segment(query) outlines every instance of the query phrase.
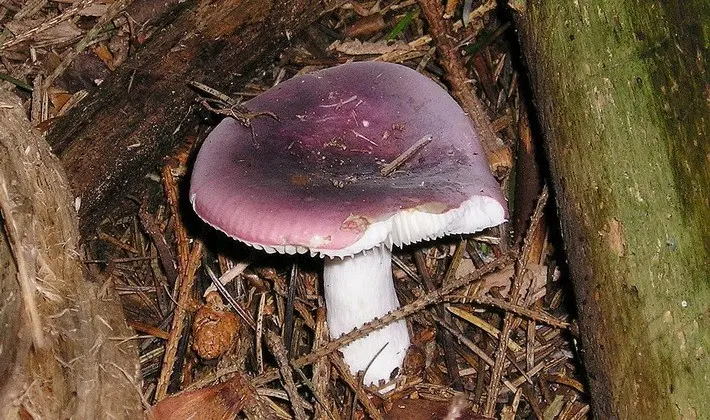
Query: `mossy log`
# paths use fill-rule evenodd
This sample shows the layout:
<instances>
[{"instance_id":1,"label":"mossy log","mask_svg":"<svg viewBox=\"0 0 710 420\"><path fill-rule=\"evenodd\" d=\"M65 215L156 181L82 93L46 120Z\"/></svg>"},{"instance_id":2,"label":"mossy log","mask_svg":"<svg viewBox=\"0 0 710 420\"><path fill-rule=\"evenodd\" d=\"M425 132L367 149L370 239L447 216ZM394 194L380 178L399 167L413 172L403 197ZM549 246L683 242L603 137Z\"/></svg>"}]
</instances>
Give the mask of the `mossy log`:
<instances>
[{"instance_id":1,"label":"mossy log","mask_svg":"<svg viewBox=\"0 0 710 420\"><path fill-rule=\"evenodd\" d=\"M535 105L544 132L571 275L574 282L580 319L581 342L596 419L710 419L710 218L710 10L706 0L664 1L611 0L535 1L511 0L533 89Z\"/></svg>"}]
</instances>

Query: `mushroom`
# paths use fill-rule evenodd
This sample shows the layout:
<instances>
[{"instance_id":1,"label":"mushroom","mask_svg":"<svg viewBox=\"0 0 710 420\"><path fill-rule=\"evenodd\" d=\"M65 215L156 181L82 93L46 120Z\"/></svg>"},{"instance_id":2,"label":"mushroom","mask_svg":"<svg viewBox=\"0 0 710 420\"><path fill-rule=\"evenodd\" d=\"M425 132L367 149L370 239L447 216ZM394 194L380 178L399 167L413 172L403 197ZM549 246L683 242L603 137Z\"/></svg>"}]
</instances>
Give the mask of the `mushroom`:
<instances>
[{"instance_id":1,"label":"mushroom","mask_svg":"<svg viewBox=\"0 0 710 420\"><path fill-rule=\"evenodd\" d=\"M269 253L307 253L324 258L323 280L330 335L335 338L399 307L391 272L391 248L453 234L473 233L506 221L506 204L484 156L475 129L458 104L436 82L404 66L378 62L363 62L346 64L294 77L243 104L252 112L270 112L279 118L256 117L249 128L227 117L207 137L198 154L191 179L190 200L196 213L206 222L231 237ZM369 384L389 380L392 373L402 365L410 340L404 319L376 331L340 349L353 374L365 370L364 383ZM382 168L423 138L432 140L388 176L383 175Z\"/></svg>"}]
</instances>

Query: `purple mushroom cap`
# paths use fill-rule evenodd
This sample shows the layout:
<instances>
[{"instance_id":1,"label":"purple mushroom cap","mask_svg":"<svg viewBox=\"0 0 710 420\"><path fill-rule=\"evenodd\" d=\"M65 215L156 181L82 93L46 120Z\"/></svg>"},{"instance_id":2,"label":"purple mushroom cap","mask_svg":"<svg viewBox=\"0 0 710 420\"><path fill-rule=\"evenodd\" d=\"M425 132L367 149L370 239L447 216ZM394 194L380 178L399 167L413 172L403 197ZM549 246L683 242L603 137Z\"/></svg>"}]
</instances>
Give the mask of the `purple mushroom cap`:
<instances>
[{"instance_id":1,"label":"purple mushroom cap","mask_svg":"<svg viewBox=\"0 0 710 420\"><path fill-rule=\"evenodd\" d=\"M375 62L363 62L343 65L292 78L244 104L253 112L270 112L279 119L264 115L253 119L251 129L227 117L209 134L196 158L189 197L199 217L232 237L270 252L322 254L324 258L323 287L327 308L327 323L332 337L336 337L400 307L391 271L391 247L454 233L469 233L502 223L506 217L505 203L484 157L476 133L467 116L445 90L426 77L404 66ZM358 339L340 349L352 373L365 370L365 384L386 380L401 366L410 342L406 322L402 319ZM380 170L426 136L433 139L387 177Z\"/></svg>"},{"instance_id":2,"label":"purple mushroom cap","mask_svg":"<svg viewBox=\"0 0 710 420\"><path fill-rule=\"evenodd\" d=\"M404 66L377 62L348 63L292 78L245 103L246 107L255 112L272 112L279 120L264 115L253 118L252 129L226 117L209 135L198 154L191 180L190 198L197 214L211 225L231 236L258 248L286 253L307 252L329 256L347 256L384 244L391 247L454 233L469 233L500 224L506 217L506 206L498 184L491 174L476 133L468 117L446 91L430 79ZM390 176L382 176L379 170L427 134L433 139ZM419 227L403 226L406 218L421 222Z\"/></svg>"}]
</instances>

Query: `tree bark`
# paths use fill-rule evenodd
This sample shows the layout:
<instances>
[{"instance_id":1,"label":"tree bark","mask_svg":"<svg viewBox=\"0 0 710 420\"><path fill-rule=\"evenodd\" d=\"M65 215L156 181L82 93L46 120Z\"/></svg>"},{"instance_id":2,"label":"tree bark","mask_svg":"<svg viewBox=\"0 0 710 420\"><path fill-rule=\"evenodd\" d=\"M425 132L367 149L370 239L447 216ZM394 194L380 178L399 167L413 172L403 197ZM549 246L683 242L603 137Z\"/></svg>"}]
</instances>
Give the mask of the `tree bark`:
<instances>
[{"instance_id":1,"label":"tree bark","mask_svg":"<svg viewBox=\"0 0 710 420\"><path fill-rule=\"evenodd\" d=\"M710 76L709 71L710 3L703 0L666 1L608 0L557 1L553 0L510 0L509 5L514 8L541 124L544 131L571 274L575 287L580 318L581 338L595 417L605 419L635 419L710 418L710 170Z\"/></svg>"},{"instance_id":2,"label":"tree bark","mask_svg":"<svg viewBox=\"0 0 710 420\"><path fill-rule=\"evenodd\" d=\"M66 118L59 121L47 137L66 169L75 195L80 198L80 215L83 234L89 233L107 214L115 200L138 182L178 145L188 137L196 135L197 115L194 111L195 92L187 88L187 81L195 80L209 85L229 94L239 90L239 78L264 60L272 58L289 37L313 20L328 7L337 4L339 0L295 0L285 3L273 0L218 0L212 3L189 0L177 4L171 14L176 16L170 25L160 31L127 62L103 82L97 90Z\"/></svg>"},{"instance_id":3,"label":"tree bark","mask_svg":"<svg viewBox=\"0 0 710 420\"><path fill-rule=\"evenodd\" d=\"M2 419L51 418L102 419L135 419L143 417L140 396L140 369L136 342L130 339L134 333L127 327L118 296L112 286L89 280L82 260L77 221L67 179L58 159L50 153L48 144L29 122L19 98L0 87L0 302L0 346L0 403Z\"/></svg>"}]
</instances>

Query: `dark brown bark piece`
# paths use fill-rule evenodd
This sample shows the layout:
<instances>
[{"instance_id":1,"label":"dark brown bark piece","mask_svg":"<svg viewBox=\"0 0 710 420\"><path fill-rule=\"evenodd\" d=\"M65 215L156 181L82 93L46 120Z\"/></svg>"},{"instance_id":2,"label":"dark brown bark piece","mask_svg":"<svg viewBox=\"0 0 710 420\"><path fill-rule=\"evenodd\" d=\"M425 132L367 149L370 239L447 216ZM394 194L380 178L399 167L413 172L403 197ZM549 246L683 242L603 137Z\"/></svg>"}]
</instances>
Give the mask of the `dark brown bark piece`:
<instances>
[{"instance_id":1,"label":"dark brown bark piece","mask_svg":"<svg viewBox=\"0 0 710 420\"><path fill-rule=\"evenodd\" d=\"M520 245L528 228L542 185L540 168L538 164L539 152L538 139L534 137L530 124L527 107L523 105L520 110L519 117L518 131L520 139L517 152L515 177L515 193L513 217L514 244Z\"/></svg>"},{"instance_id":2,"label":"dark brown bark piece","mask_svg":"<svg viewBox=\"0 0 710 420\"><path fill-rule=\"evenodd\" d=\"M82 201L79 212L84 235L92 230L127 188L136 184L184 139L196 135L197 116L194 110L195 93L185 85L190 80L200 81L226 92L233 92L239 77L273 54L288 38L330 6L337 4L338 0L324 0L314 5L312 1L296 0L289 2L287 7L274 0L222 0L209 4L197 4L196 0L176 5L174 21L158 33L135 55L103 82L99 88L67 117L58 121L50 132L49 141L66 168L74 193Z\"/></svg>"}]
</instances>

